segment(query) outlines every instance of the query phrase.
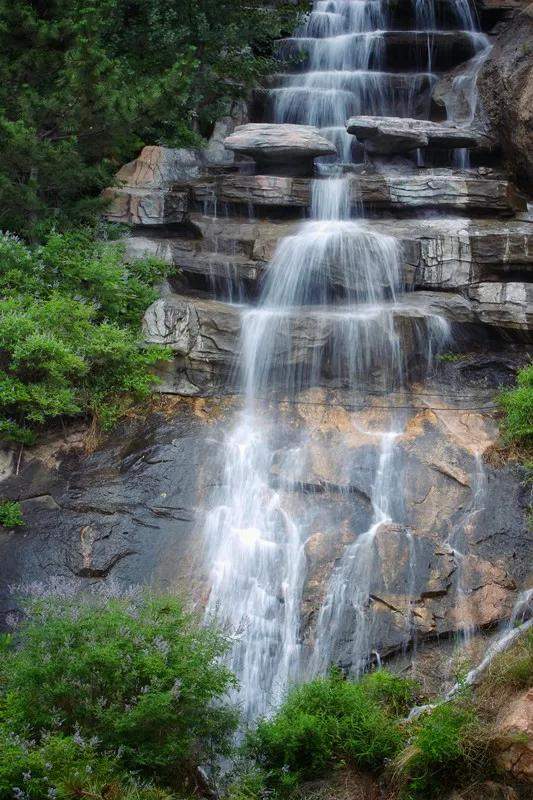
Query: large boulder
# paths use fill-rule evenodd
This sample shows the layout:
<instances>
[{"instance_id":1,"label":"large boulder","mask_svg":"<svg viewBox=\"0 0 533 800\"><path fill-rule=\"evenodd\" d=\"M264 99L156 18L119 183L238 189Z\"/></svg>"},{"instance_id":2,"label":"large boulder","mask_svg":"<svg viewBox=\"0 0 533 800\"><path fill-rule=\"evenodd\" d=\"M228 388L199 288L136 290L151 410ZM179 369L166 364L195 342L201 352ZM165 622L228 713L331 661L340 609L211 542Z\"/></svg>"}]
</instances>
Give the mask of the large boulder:
<instances>
[{"instance_id":1,"label":"large boulder","mask_svg":"<svg viewBox=\"0 0 533 800\"><path fill-rule=\"evenodd\" d=\"M148 146L143 148L138 158L122 167L116 175L116 186L106 189L103 194L104 198L109 201L106 214L109 221L139 226L145 226L179 224L185 222L188 216L188 190L179 184L201 177L201 162L197 153L193 150L168 148L160 146Z\"/></svg>"},{"instance_id":2,"label":"large boulder","mask_svg":"<svg viewBox=\"0 0 533 800\"><path fill-rule=\"evenodd\" d=\"M522 10L515 13L510 22L496 39L493 48L480 73L478 80L478 86L483 105L493 127L499 136L502 148L510 170L515 175L517 182L527 190L531 190L533 179L533 3Z\"/></svg>"},{"instance_id":3,"label":"large boulder","mask_svg":"<svg viewBox=\"0 0 533 800\"><path fill-rule=\"evenodd\" d=\"M224 141L225 147L232 151L252 157L257 163L258 167L270 171L275 170L283 173L301 175L311 174L314 159L320 156L336 155L336 149L333 144L322 136L317 128L306 125L254 123L236 127L235 132Z\"/></svg>"}]
</instances>

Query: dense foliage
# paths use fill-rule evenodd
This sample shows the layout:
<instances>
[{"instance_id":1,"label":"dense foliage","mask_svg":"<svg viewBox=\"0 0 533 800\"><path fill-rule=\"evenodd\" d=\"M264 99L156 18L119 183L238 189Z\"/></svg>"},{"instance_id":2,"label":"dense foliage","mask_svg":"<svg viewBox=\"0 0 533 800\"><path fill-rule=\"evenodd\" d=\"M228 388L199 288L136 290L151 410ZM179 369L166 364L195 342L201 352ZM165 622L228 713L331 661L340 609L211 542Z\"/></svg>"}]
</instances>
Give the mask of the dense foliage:
<instances>
[{"instance_id":1,"label":"dense foliage","mask_svg":"<svg viewBox=\"0 0 533 800\"><path fill-rule=\"evenodd\" d=\"M388 759L394 756L400 748L402 736L394 714L401 709L405 712L406 706L413 697L412 684L385 672L377 672L356 683L345 681L340 674L334 673L328 678L318 679L293 690L273 719L262 721L248 739L248 750L253 758L266 773L268 788L284 797L304 781L328 775L334 767L345 764L372 769L379 768Z\"/></svg>"},{"instance_id":2,"label":"dense foliage","mask_svg":"<svg viewBox=\"0 0 533 800\"><path fill-rule=\"evenodd\" d=\"M505 412L505 420L504 427L505 433L509 440L529 446L533 445L533 365L529 365L518 372L516 388L503 392L500 396L500 403Z\"/></svg>"},{"instance_id":3,"label":"dense foliage","mask_svg":"<svg viewBox=\"0 0 533 800\"><path fill-rule=\"evenodd\" d=\"M11 235L0 236L0 429L2 438L31 443L37 428L58 418L90 414L107 427L118 418L132 398L139 399L147 396L154 382L151 367L159 360L168 356L166 350L158 347L144 348L140 340L140 323L144 310L155 298L153 283L165 273L165 267L152 259L124 264L122 244L97 240L92 230L48 235L43 245L30 247Z\"/></svg>"},{"instance_id":4,"label":"dense foliage","mask_svg":"<svg viewBox=\"0 0 533 800\"><path fill-rule=\"evenodd\" d=\"M13 638L5 637L0 660L0 799L17 797L29 799L91 797L136 798L149 800L166 796L155 791L154 786L177 792L190 784L197 764L207 764L227 752L236 717L228 703L220 703L233 683L232 675L218 661L226 648L225 638L212 629L198 627L173 597L154 598L132 596L125 599L96 597L83 601L42 599L31 604L28 617Z\"/></svg>"},{"instance_id":5,"label":"dense foliage","mask_svg":"<svg viewBox=\"0 0 533 800\"><path fill-rule=\"evenodd\" d=\"M280 2L267 5L261 0L248 0L245 4L228 0L22 0L0 0L0 147L3 155L0 167L0 228L40 239L43 229L87 222L100 207L98 192L108 183L119 165L135 156L142 144L164 143L173 146L197 144L233 100L243 97L271 68L270 58L274 38L293 28L300 5Z\"/></svg>"}]
</instances>

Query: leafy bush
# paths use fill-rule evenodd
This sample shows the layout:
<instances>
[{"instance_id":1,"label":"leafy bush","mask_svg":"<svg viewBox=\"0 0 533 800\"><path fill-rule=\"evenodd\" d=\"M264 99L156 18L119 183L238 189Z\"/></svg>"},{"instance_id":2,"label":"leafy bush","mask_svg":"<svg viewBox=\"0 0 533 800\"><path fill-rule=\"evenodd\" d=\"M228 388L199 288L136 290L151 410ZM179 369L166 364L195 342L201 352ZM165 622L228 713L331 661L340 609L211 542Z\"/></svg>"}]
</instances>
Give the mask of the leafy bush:
<instances>
[{"instance_id":1,"label":"leafy bush","mask_svg":"<svg viewBox=\"0 0 533 800\"><path fill-rule=\"evenodd\" d=\"M0 705L2 734L0 748L0 799L12 798L15 785L29 798L44 798L50 788L60 797L80 797L74 787L91 783L97 792L117 780L125 797L140 786L127 787L133 773L137 780L151 780L160 787L183 788L196 765L228 753L236 721L235 713L223 700L235 680L219 660L228 643L215 629L200 628L173 597L154 598L146 597L121 599L87 598L83 601L39 599L28 607L28 617L11 641L5 641L0 666ZM147 789L137 796L144 798L160 797Z\"/></svg>"},{"instance_id":2,"label":"leafy bush","mask_svg":"<svg viewBox=\"0 0 533 800\"><path fill-rule=\"evenodd\" d=\"M411 723L410 734L410 742L396 757L393 767L395 778L402 791L402 797L427 799L439 795L456 781L467 783L473 769L482 769L482 760L487 745L481 724L473 708L466 703L456 702L447 702L441 704L415 722Z\"/></svg>"},{"instance_id":3,"label":"leafy bush","mask_svg":"<svg viewBox=\"0 0 533 800\"><path fill-rule=\"evenodd\" d=\"M516 388L503 392L500 396L499 401L506 415L504 425L505 434L509 440L530 445L533 443L533 363L518 372Z\"/></svg>"},{"instance_id":4,"label":"leafy bush","mask_svg":"<svg viewBox=\"0 0 533 800\"><path fill-rule=\"evenodd\" d=\"M15 501L4 501L0 503L0 525L6 528L10 528L22 526L24 523L20 503Z\"/></svg>"},{"instance_id":5,"label":"leafy bush","mask_svg":"<svg viewBox=\"0 0 533 800\"><path fill-rule=\"evenodd\" d=\"M273 719L260 722L255 731L249 735L247 745L249 753L265 771L268 785L282 795L288 793L302 781L326 775L335 766L344 763L372 769L377 768L396 753L401 743L400 729L391 712L397 707L398 696L405 697L410 688L401 688L401 679L383 675L354 683L343 680L337 673L327 678L317 679L293 690ZM390 705L387 696L391 696L395 699Z\"/></svg>"},{"instance_id":6,"label":"leafy bush","mask_svg":"<svg viewBox=\"0 0 533 800\"><path fill-rule=\"evenodd\" d=\"M59 417L69 417L87 413L99 419L105 428L111 426L133 399L147 398L155 381L151 369L157 361L168 358L168 350L158 347L143 348L139 330L142 313L155 298L153 283L165 274L166 267L153 259L124 265L122 244L96 240L92 230L50 235L42 246L31 248L12 236L0 236L0 355L0 432L2 438L31 443L34 429Z\"/></svg>"},{"instance_id":7,"label":"leafy bush","mask_svg":"<svg viewBox=\"0 0 533 800\"><path fill-rule=\"evenodd\" d=\"M77 0L48 0L44 2L0 0L0 145L3 157L0 166L0 226L38 241L47 229L87 224L102 208L99 192L109 183L118 166L133 157L143 144L165 143L171 146L197 146L209 132L215 118L228 112L232 102L245 96L272 68L271 56L273 41L295 24L300 5L249 0L244 5L233 0L99 0L98 4Z\"/></svg>"}]
</instances>

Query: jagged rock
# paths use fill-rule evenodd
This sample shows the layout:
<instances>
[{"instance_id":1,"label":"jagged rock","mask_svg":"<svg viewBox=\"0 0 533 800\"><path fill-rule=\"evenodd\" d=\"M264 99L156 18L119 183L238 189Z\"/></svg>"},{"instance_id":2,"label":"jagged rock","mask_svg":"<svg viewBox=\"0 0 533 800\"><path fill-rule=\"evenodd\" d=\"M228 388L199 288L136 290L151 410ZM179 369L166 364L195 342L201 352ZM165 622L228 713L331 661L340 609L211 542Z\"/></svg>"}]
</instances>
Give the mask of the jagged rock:
<instances>
[{"instance_id":1,"label":"jagged rock","mask_svg":"<svg viewBox=\"0 0 533 800\"><path fill-rule=\"evenodd\" d=\"M533 4L516 12L509 23L496 39L492 50L479 75L478 84L480 96L493 128L499 137L503 152L507 160L509 169L520 185L529 191L533 177Z\"/></svg>"},{"instance_id":2,"label":"jagged rock","mask_svg":"<svg viewBox=\"0 0 533 800\"><path fill-rule=\"evenodd\" d=\"M182 148L177 149L160 146L146 146L135 160L124 165L116 174L117 184L133 188L154 189L170 188L175 184L191 180L199 177L201 173L201 161L197 152L193 150Z\"/></svg>"},{"instance_id":3,"label":"jagged rock","mask_svg":"<svg viewBox=\"0 0 533 800\"><path fill-rule=\"evenodd\" d=\"M188 216L189 202L189 196L187 191L173 191L165 189L138 189L125 187L120 189L108 188L103 193L103 197L109 203L106 209L105 216L109 222L138 226L155 226L179 224L186 222Z\"/></svg>"},{"instance_id":4,"label":"jagged rock","mask_svg":"<svg viewBox=\"0 0 533 800\"><path fill-rule=\"evenodd\" d=\"M355 135L359 141L364 142L367 150L371 152L383 154L391 154L407 152L416 148L430 148L434 147L446 149L463 148L478 148L489 144L482 137L471 130L459 127L450 123L435 123L430 121L393 117L382 117L358 116L349 119L346 126L348 133Z\"/></svg>"},{"instance_id":5,"label":"jagged rock","mask_svg":"<svg viewBox=\"0 0 533 800\"><path fill-rule=\"evenodd\" d=\"M533 689L529 689L510 703L506 705L498 717L495 726L496 740L498 744L497 760L500 767L509 772L516 778L533 784Z\"/></svg>"},{"instance_id":6,"label":"jagged rock","mask_svg":"<svg viewBox=\"0 0 533 800\"><path fill-rule=\"evenodd\" d=\"M184 149L175 149L158 146L146 146L138 158L122 167L116 175L117 187L110 187L104 191L103 196L109 203L105 215L109 221L126 224L144 226L179 224L187 220L189 204L189 194L187 189L176 187L176 184L198 178L201 173L201 163L196 151Z\"/></svg>"},{"instance_id":7,"label":"jagged rock","mask_svg":"<svg viewBox=\"0 0 533 800\"><path fill-rule=\"evenodd\" d=\"M295 175L303 175L312 174L313 161L316 157L336 154L336 149L331 142L323 137L317 128L305 125L256 123L236 127L235 132L224 141L226 148L235 152L252 157L260 168L270 171L274 170Z\"/></svg>"},{"instance_id":8,"label":"jagged rock","mask_svg":"<svg viewBox=\"0 0 533 800\"><path fill-rule=\"evenodd\" d=\"M533 284L516 282L503 283L485 282L469 286L468 293L473 302L473 308L477 318L481 322L503 328L523 330L531 330L533 326Z\"/></svg>"}]
</instances>

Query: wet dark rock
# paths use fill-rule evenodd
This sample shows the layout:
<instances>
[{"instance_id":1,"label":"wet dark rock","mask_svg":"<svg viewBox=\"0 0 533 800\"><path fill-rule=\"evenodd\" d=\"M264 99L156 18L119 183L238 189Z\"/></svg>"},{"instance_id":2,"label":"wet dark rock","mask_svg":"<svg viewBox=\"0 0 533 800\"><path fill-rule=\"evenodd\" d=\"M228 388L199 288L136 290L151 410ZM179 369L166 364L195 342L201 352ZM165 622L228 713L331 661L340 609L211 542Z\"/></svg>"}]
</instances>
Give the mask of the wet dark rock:
<instances>
[{"instance_id":1,"label":"wet dark rock","mask_svg":"<svg viewBox=\"0 0 533 800\"><path fill-rule=\"evenodd\" d=\"M518 10L500 34L496 37L493 48L480 74L478 82L480 97L493 129L499 137L509 170L515 176L518 183L529 192L533 178L533 6L530 4L522 10Z\"/></svg>"}]
</instances>

